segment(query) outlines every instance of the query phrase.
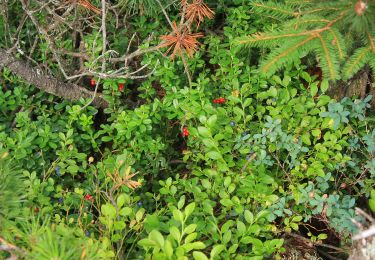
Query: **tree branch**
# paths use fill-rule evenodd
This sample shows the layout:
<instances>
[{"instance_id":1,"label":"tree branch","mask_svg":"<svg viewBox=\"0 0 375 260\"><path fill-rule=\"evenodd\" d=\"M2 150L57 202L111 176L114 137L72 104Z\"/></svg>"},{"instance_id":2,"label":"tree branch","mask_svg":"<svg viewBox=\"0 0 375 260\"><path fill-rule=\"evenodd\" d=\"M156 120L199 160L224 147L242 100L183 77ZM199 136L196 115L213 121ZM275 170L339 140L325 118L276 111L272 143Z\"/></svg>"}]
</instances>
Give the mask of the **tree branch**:
<instances>
[{"instance_id":1,"label":"tree branch","mask_svg":"<svg viewBox=\"0 0 375 260\"><path fill-rule=\"evenodd\" d=\"M0 48L0 68L7 67L8 69L36 87L50 94L66 99L74 101L75 100L79 100L81 98L92 98L94 95L94 93L84 88L72 83L66 83L52 76L44 74L42 71L27 64L23 61L16 58L13 54L9 53L4 49ZM94 98L92 104L97 107L107 107L107 103L99 93Z\"/></svg>"}]
</instances>

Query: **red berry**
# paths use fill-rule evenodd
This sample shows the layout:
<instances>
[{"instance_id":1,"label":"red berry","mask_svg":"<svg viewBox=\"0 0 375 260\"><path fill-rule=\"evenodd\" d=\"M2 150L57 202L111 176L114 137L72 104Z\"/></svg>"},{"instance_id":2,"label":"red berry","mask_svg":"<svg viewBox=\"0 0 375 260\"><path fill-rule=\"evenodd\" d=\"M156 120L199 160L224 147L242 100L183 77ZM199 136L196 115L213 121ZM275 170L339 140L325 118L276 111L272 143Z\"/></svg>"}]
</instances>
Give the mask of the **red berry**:
<instances>
[{"instance_id":1,"label":"red berry","mask_svg":"<svg viewBox=\"0 0 375 260\"><path fill-rule=\"evenodd\" d=\"M93 199L94 198L90 195L88 194L86 195L85 196L85 200L89 201Z\"/></svg>"},{"instance_id":2,"label":"red berry","mask_svg":"<svg viewBox=\"0 0 375 260\"><path fill-rule=\"evenodd\" d=\"M212 101L217 104L221 104L225 102L227 100L225 98L221 97L217 98Z\"/></svg>"},{"instance_id":3,"label":"red berry","mask_svg":"<svg viewBox=\"0 0 375 260\"><path fill-rule=\"evenodd\" d=\"M34 212L35 214L39 213L39 208L37 207L34 208Z\"/></svg>"},{"instance_id":4,"label":"red berry","mask_svg":"<svg viewBox=\"0 0 375 260\"><path fill-rule=\"evenodd\" d=\"M189 136L189 132L187 127L185 127L184 126L182 135L185 137Z\"/></svg>"},{"instance_id":5,"label":"red berry","mask_svg":"<svg viewBox=\"0 0 375 260\"><path fill-rule=\"evenodd\" d=\"M90 80L90 84L92 87L96 86L96 81L93 79Z\"/></svg>"},{"instance_id":6,"label":"red berry","mask_svg":"<svg viewBox=\"0 0 375 260\"><path fill-rule=\"evenodd\" d=\"M124 89L124 84L123 83L119 83L118 85L118 89L119 91L123 91Z\"/></svg>"}]
</instances>

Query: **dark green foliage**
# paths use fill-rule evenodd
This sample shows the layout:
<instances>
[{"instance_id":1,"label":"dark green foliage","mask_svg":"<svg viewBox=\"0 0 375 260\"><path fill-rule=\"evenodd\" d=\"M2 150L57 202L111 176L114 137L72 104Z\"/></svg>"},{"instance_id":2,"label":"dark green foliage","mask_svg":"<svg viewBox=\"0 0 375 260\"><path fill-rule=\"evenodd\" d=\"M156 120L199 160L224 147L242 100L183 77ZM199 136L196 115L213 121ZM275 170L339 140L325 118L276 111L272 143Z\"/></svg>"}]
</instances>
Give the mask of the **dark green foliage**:
<instances>
[{"instance_id":1,"label":"dark green foliage","mask_svg":"<svg viewBox=\"0 0 375 260\"><path fill-rule=\"evenodd\" d=\"M375 59L375 5L374 1L333 1L287 1L283 2L263 1L256 1L252 3L254 12L278 20L280 25L277 29L255 34L237 39L237 42L249 47L264 47L273 49L260 64L260 71L266 75L272 75L278 70L306 56L311 52L315 55L325 77L334 81L342 78L346 80L350 78L366 64ZM358 3L364 4L359 11Z\"/></svg>"},{"instance_id":2,"label":"dark green foliage","mask_svg":"<svg viewBox=\"0 0 375 260\"><path fill-rule=\"evenodd\" d=\"M319 81L308 73L300 58L311 51L320 56L320 64L333 64L333 72L340 76L343 60L350 51L341 27L333 27L314 39L300 33L327 24L313 19L330 18L332 6L325 6L325 12L307 14L299 18L301 25L286 42L280 43L284 28L268 33L275 40L259 41L250 45L271 48L268 59L276 58L286 51L292 53L285 59L278 59L269 67L274 73L280 65L285 68L281 74L264 77L249 63L258 62L258 51L240 51L232 40L250 32L272 29L275 25L259 16L264 14L283 21L294 17L294 8L310 9L309 1L287 1L288 5L278 2L271 6L283 11L275 13L267 9L254 13L247 1L218 1L223 16L212 22L219 30L208 23L201 26L206 33L201 47L187 63L193 79L191 87L184 75L185 66L181 60L172 61L156 50L138 58L132 63L147 64L155 71L147 80L101 79L100 92L109 105L104 110L86 106L86 100L70 103L39 91L3 69L0 87L0 149L10 153L6 157L0 154L0 191L0 220L7 224L0 226L0 237L22 250L18 255L24 259L211 259L283 258L289 232L304 234L314 242L331 244L330 238L336 234L344 246L357 228L351 220L362 221L354 213L358 202L370 196L369 205L374 208L375 163L374 122L373 115L369 113L371 96L362 100L346 98L337 101L326 95L328 80ZM108 40L124 53L132 33L163 35L169 31L165 18L155 14L161 11L154 4L145 16L136 15L129 17L131 26L116 32L115 26L108 28ZM136 8L149 1L130 1L122 4ZM91 42L99 34L93 33L84 35L86 41ZM124 99L132 99L136 104L133 108L125 105ZM367 63L374 67L373 60L366 58L357 68ZM296 20L288 20L283 26L294 27ZM140 14L140 9L125 9L132 14ZM35 57L47 50L42 45ZM150 40L149 46L159 44L159 40ZM124 92L118 89L119 82L125 85ZM338 46L342 46L342 57L338 52ZM301 47L290 50L304 41ZM328 56L323 53L328 45ZM338 44L331 44L335 38Z\"/></svg>"}]
</instances>

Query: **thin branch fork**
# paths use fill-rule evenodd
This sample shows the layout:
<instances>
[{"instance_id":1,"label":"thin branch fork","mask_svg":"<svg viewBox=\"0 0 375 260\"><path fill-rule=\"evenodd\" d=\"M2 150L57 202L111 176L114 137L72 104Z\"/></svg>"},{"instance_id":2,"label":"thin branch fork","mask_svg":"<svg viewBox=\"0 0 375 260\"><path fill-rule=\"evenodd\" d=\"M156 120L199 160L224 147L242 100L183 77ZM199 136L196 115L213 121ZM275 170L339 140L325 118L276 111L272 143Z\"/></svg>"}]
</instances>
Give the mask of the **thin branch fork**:
<instances>
[{"instance_id":1,"label":"thin branch fork","mask_svg":"<svg viewBox=\"0 0 375 260\"><path fill-rule=\"evenodd\" d=\"M66 83L52 76L44 74L41 70L33 67L27 64L23 61L19 60L10 53L0 47L0 57L2 57L0 60L0 69L4 67L8 68L12 72L19 76L29 83L42 90L53 95L66 99L74 101L74 100L78 100L81 98L92 98L94 93L82 87L72 83ZM94 106L101 107L107 107L107 103L100 94L97 94L92 102Z\"/></svg>"}]
</instances>

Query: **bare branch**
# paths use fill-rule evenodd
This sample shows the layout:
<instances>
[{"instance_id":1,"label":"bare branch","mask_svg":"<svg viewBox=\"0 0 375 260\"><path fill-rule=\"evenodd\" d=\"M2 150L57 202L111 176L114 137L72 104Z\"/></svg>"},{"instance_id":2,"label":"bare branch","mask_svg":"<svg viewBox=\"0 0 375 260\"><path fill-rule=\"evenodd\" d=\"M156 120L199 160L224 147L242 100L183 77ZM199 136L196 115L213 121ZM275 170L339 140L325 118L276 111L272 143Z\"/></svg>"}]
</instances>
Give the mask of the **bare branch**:
<instances>
[{"instance_id":1,"label":"bare branch","mask_svg":"<svg viewBox=\"0 0 375 260\"><path fill-rule=\"evenodd\" d=\"M0 57L3 57L0 60L0 68L7 67L11 71L21 77L29 83L42 90L53 95L66 99L71 100L78 100L81 98L91 98L94 93L86 89L75 84L62 82L62 81L49 75L45 75L41 70L33 67L18 59L4 49L0 48ZM92 103L98 107L105 107L108 105L101 95L96 95Z\"/></svg>"}]
</instances>

